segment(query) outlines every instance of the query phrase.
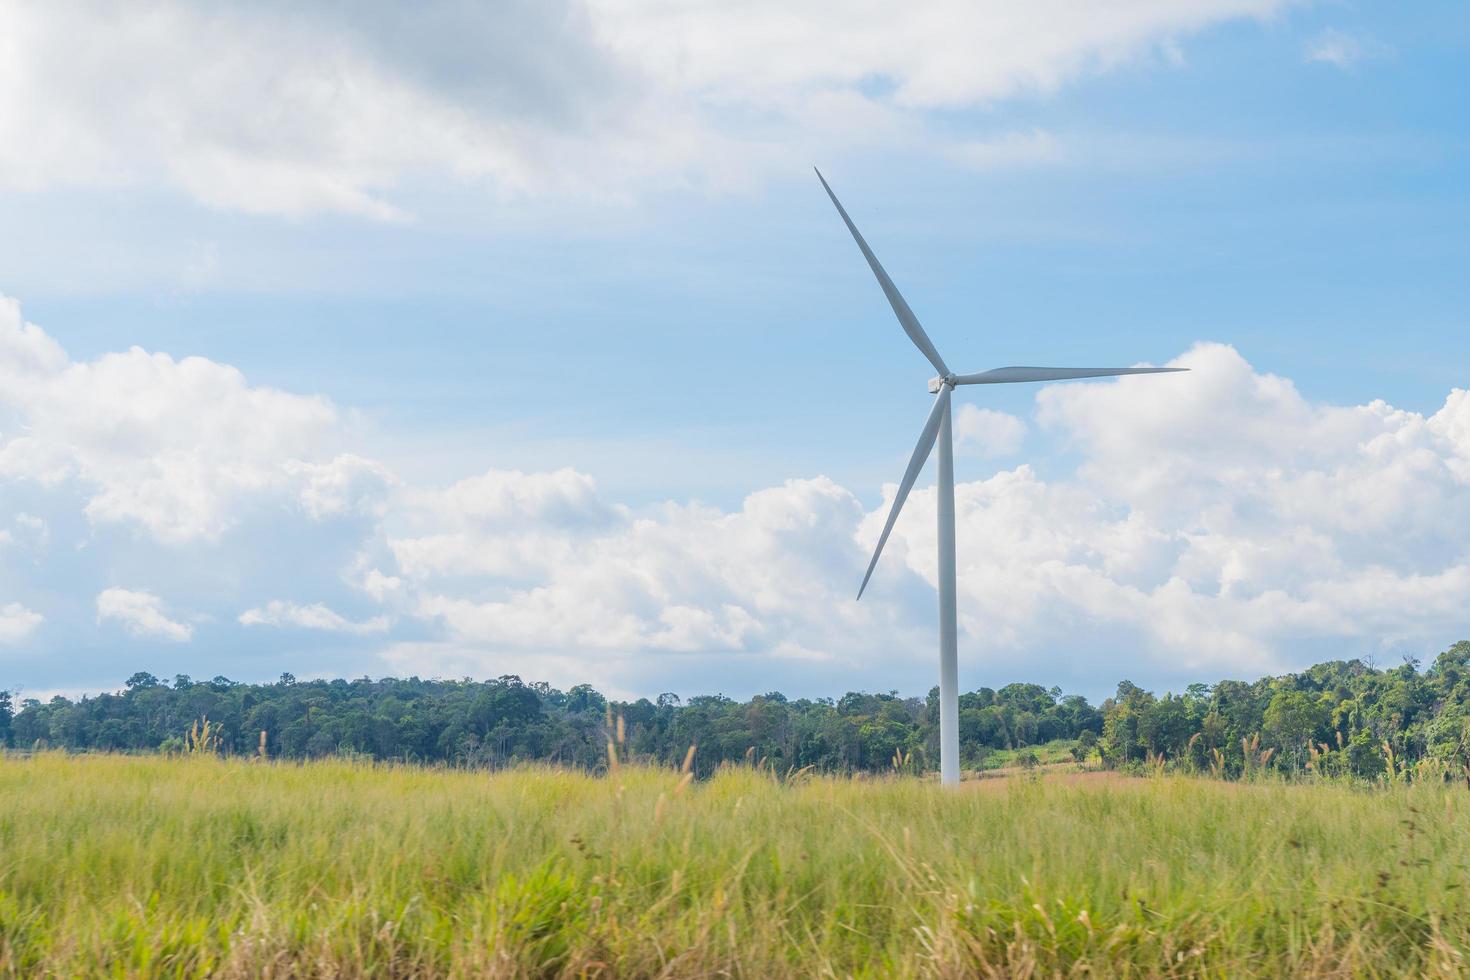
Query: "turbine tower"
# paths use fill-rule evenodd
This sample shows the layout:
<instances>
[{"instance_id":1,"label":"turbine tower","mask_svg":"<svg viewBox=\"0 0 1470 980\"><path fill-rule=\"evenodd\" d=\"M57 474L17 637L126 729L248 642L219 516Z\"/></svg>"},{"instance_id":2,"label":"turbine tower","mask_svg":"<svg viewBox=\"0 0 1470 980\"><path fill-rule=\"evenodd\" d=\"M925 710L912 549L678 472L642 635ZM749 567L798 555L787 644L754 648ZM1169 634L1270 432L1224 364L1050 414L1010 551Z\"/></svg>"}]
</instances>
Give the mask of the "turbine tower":
<instances>
[{"instance_id":1,"label":"turbine tower","mask_svg":"<svg viewBox=\"0 0 1470 980\"><path fill-rule=\"evenodd\" d=\"M1073 368L1010 366L973 374L957 375L951 371L818 169L817 175L877 279L905 333L939 373L927 383L929 392L937 396L923 427L858 592L860 600L907 497L937 441L939 447L937 496L939 631L940 635L940 727L941 783L948 786L959 784L956 580L956 562L951 391L959 385L1035 382L1186 371L1182 368Z\"/></svg>"}]
</instances>

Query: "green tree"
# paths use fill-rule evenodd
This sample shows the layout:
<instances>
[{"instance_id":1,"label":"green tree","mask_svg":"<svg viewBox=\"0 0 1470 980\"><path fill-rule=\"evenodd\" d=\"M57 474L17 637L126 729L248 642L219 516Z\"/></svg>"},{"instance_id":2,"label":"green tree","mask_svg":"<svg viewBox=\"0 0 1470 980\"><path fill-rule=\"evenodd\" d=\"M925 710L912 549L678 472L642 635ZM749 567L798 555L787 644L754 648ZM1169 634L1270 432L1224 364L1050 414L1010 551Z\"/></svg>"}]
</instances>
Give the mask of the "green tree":
<instances>
[{"instance_id":1,"label":"green tree","mask_svg":"<svg viewBox=\"0 0 1470 980\"><path fill-rule=\"evenodd\" d=\"M0 748L5 748L11 746L12 734L13 701L11 691L0 689Z\"/></svg>"},{"instance_id":2,"label":"green tree","mask_svg":"<svg viewBox=\"0 0 1470 980\"><path fill-rule=\"evenodd\" d=\"M1263 720L1263 733L1267 745L1273 746L1284 755L1290 755L1297 765L1301 765L1306 757L1308 743L1320 740L1330 720L1330 710L1310 693L1298 690L1281 690L1276 692L1265 709Z\"/></svg>"},{"instance_id":3,"label":"green tree","mask_svg":"<svg viewBox=\"0 0 1470 980\"><path fill-rule=\"evenodd\" d=\"M298 681L286 673L277 684L242 684L220 676L201 683L181 674L168 684L141 670L128 678L120 692L45 702L0 695L0 745L50 747L74 751L155 751L173 744L202 716L221 726L224 753L255 754L262 730L274 759L338 753L477 766L499 766L535 759L588 768L606 765L607 710L625 720L625 753L671 765L681 764L690 745L697 746L695 770L705 776L721 764L753 756L781 766L811 766L830 771L887 771L899 749L930 768L938 764L938 689L922 700L890 693L848 692L839 698L789 699L774 690L743 702L717 695L611 703L589 684L565 691L509 675L486 681L404 678ZM1375 778L1384 771L1384 741L1407 763L1429 756L1455 761L1470 755L1470 643L1456 643L1420 668L1413 660L1383 671L1356 660L1329 661L1283 677L1189 685L1184 695L1158 697L1126 681L1099 707L1050 687L1025 682L960 694L961 759L974 766L990 751L1059 739L1075 740L1077 757L1085 758L1094 740L1106 765L1120 766L1139 761L1150 751L1232 776L1244 768L1241 742L1259 733L1286 772L1304 768L1308 741L1327 743L1329 755L1312 760L1315 771Z\"/></svg>"}]
</instances>

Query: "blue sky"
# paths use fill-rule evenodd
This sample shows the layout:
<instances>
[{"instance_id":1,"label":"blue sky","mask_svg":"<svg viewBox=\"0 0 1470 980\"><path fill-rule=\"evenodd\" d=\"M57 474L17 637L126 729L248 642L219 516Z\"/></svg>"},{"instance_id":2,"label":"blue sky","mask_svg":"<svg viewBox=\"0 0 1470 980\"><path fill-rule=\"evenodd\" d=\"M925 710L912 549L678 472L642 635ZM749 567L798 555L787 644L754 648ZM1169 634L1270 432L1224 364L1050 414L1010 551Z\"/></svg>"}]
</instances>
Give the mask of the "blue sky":
<instances>
[{"instance_id":1,"label":"blue sky","mask_svg":"<svg viewBox=\"0 0 1470 980\"><path fill-rule=\"evenodd\" d=\"M1061 1L1029 8L937 4L910 18L841 4L784 19L773 4L470 4L261 7L154 3L131 15L82 4L0 9L20 57L1 87L0 292L14 301L0 381L0 685L37 692L110 689L136 669L210 676L517 673L566 686L588 679L620 694L929 688L933 669L932 506L918 493L861 609L850 598L926 408L928 365L909 345L809 169L819 163L952 366L965 371L1016 363L1189 363L1188 389L1178 380L965 391L961 419L962 683L1037 680L1100 696L1122 676L1153 687L1290 669L1328 656L1422 657L1462 637L1470 560L1470 408L1455 400L1470 350L1467 75L1470 11L1462 4L1215 2L1091 5ZM65 350L43 358L29 322Z\"/></svg>"}]
</instances>

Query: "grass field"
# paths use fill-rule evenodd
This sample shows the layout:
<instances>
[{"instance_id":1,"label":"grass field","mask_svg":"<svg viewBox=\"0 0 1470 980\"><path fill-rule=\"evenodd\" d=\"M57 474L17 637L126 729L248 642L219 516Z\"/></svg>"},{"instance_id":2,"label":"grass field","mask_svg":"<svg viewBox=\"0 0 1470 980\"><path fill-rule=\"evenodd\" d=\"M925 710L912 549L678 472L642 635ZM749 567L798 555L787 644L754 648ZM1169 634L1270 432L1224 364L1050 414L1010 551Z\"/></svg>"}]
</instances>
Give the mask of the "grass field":
<instances>
[{"instance_id":1,"label":"grass field","mask_svg":"<svg viewBox=\"0 0 1470 980\"><path fill-rule=\"evenodd\" d=\"M1072 739L1059 739L1021 749L1001 749L988 751L984 759L984 770L1023 768L1027 759L1034 765L1074 764L1077 760L1072 751L1077 742Z\"/></svg>"},{"instance_id":2,"label":"grass field","mask_svg":"<svg viewBox=\"0 0 1470 980\"><path fill-rule=\"evenodd\" d=\"M538 769L492 774L341 763L261 764L205 758L40 755L0 758L0 976L564 976L1209 975L1462 975L1470 942L1470 795L1461 785L1364 788L1076 774L986 780L950 793L924 781L802 778L790 782L742 768L693 785L674 772L625 767L607 778Z\"/></svg>"}]
</instances>

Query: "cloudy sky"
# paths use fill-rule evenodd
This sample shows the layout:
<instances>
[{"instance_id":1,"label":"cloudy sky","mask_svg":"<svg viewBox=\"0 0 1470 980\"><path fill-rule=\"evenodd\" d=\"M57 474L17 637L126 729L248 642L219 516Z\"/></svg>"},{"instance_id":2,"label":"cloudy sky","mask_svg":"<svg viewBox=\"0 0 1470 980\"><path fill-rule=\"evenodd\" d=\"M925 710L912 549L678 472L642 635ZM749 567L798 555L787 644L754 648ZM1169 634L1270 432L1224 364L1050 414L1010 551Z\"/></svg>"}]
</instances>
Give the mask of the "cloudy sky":
<instances>
[{"instance_id":1,"label":"cloudy sky","mask_svg":"<svg viewBox=\"0 0 1470 980\"><path fill-rule=\"evenodd\" d=\"M1159 689L1357 655L1395 664L1470 635L1470 113L1470 6L1257 0L928 0L922 3L748 0L506 0L494 3L0 3L0 685L32 695L113 689L134 670L249 679L407 674L589 681L614 694L925 692L936 678L933 475L922 478L861 604L855 588L928 405L927 376L811 171L819 163L950 363L962 372L1018 363L1183 364L1187 376L960 391L956 405L962 685L1034 680L1099 697L1123 677Z\"/></svg>"}]
</instances>

